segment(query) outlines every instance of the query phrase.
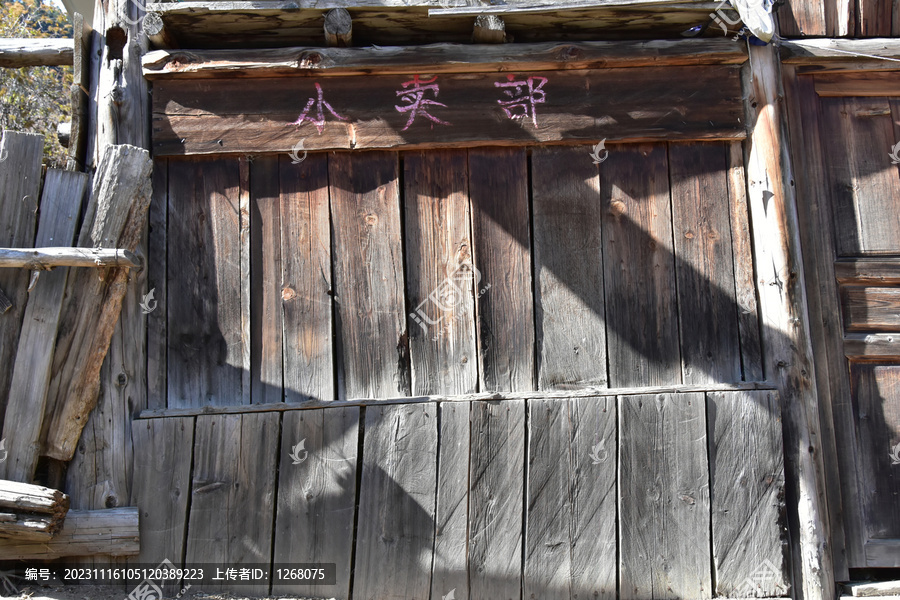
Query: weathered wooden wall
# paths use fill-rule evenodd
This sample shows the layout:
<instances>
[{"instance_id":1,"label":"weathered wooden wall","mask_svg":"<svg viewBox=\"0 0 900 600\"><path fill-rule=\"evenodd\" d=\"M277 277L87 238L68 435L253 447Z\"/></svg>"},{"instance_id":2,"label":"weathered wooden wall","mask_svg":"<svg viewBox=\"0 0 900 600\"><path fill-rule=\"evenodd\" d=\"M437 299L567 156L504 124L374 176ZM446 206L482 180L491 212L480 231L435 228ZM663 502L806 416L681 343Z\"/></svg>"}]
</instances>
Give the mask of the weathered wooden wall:
<instances>
[{"instance_id":1,"label":"weathered wooden wall","mask_svg":"<svg viewBox=\"0 0 900 600\"><path fill-rule=\"evenodd\" d=\"M338 567L336 586L273 585L271 593L372 600L391 597L413 599L634 598L782 597L788 595L783 516L783 471L779 403L773 391L603 396L516 400L374 405L246 414L226 414L144 419L135 422L136 490L141 512L141 562L245 564L332 562ZM244 593L268 593L265 586L233 588Z\"/></svg>"},{"instance_id":2,"label":"weathered wooden wall","mask_svg":"<svg viewBox=\"0 0 900 600\"><path fill-rule=\"evenodd\" d=\"M152 319L149 373L155 373L151 408L221 406L314 399L324 400L437 394L724 383L759 380L761 373L760 334L752 282L743 185L733 184L729 142L610 145L604 161L595 165L589 145L527 150L491 149L392 153L312 154L296 165L289 157L160 159L156 168L168 182L167 202L153 208L169 225L151 231L152 262L168 265L151 274L150 287L167 289Z\"/></svg>"}]
</instances>

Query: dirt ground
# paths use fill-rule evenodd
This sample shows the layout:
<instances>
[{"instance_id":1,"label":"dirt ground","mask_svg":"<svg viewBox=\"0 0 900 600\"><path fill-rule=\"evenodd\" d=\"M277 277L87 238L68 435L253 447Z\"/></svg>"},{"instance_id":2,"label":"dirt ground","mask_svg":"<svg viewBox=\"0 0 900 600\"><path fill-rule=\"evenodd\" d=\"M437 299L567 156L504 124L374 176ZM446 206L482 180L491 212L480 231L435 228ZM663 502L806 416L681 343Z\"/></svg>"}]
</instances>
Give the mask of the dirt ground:
<instances>
[{"instance_id":1,"label":"dirt ground","mask_svg":"<svg viewBox=\"0 0 900 600\"><path fill-rule=\"evenodd\" d=\"M0 600L126 600L129 591L121 588L109 586L56 586L44 587L32 585L24 586L16 586L21 591L16 595L0 595ZM182 600L257 600L241 596L210 594L189 591L179 599ZM323 600L319 599L301 598L293 597L276 597L284 600ZM261 600L277 600L275 597ZM0 593L8 593L0 589ZM175 597L166 597L170 600Z\"/></svg>"}]
</instances>

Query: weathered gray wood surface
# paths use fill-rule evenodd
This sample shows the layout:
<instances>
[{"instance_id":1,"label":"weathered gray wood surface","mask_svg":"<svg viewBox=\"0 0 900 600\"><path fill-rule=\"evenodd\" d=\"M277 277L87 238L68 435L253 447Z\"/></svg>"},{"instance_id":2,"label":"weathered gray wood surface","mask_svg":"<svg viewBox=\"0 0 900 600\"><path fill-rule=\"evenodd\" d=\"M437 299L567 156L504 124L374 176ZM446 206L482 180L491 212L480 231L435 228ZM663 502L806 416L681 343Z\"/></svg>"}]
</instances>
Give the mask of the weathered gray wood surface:
<instances>
[{"instance_id":1,"label":"weathered gray wood surface","mask_svg":"<svg viewBox=\"0 0 900 600\"><path fill-rule=\"evenodd\" d=\"M338 398L375 397L409 393L408 368L408 341L405 334L403 257L402 253L398 161L395 153L369 153L360 156L342 153L329 156L329 176L333 235L333 274L335 331L341 341L337 353Z\"/></svg>"},{"instance_id":2,"label":"weathered gray wood surface","mask_svg":"<svg viewBox=\"0 0 900 600\"><path fill-rule=\"evenodd\" d=\"M261 77L304 74L317 76L342 75L362 75L375 70L381 73L403 75L414 72L444 73L513 70L527 72L560 69L580 69L600 67L634 67L667 64L671 65L706 64L738 64L746 61L746 54L742 48L728 40L717 38L686 40L660 40L640 41L626 40L567 43L517 44L511 47L495 46L473 48L467 45L449 44L433 44L414 46L380 46L376 48L309 48L303 47L254 49L170 51L160 50L147 53L143 58L144 75L149 80L168 78L207 78L216 76Z\"/></svg>"},{"instance_id":3,"label":"weathered gray wood surface","mask_svg":"<svg viewBox=\"0 0 900 600\"><path fill-rule=\"evenodd\" d=\"M43 151L43 136L20 133L4 130L0 148L0 185L0 213L3 217L0 227L0 245L7 247L32 247L37 226L37 211L42 181L41 174L41 162ZM17 344L26 306L29 274L16 270L0 269L0 291L12 303L12 307L0 313L0 364L10 365L14 364ZM13 373L11 369L0 369L0 420L5 413L7 397Z\"/></svg>"},{"instance_id":4,"label":"weathered gray wood surface","mask_svg":"<svg viewBox=\"0 0 900 600\"><path fill-rule=\"evenodd\" d=\"M663 598L711 598L713 594L710 549L710 508L705 399L703 393L670 395L666 394L623 397L619 398L619 553L619 597L630 599Z\"/></svg>"},{"instance_id":5,"label":"weathered gray wood surface","mask_svg":"<svg viewBox=\"0 0 900 600\"><path fill-rule=\"evenodd\" d=\"M73 64L73 40L60 38L5 38L0 41L0 67L11 68L16 68L38 66L64 66Z\"/></svg>"},{"instance_id":6,"label":"weathered gray wood surface","mask_svg":"<svg viewBox=\"0 0 900 600\"><path fill-rule=\"evenodd\" d=\"M64 461L71 460L81 433L100 393L101 369L117 324L126 294L129 268L108 268L99 273L93 269L79 269L72 272L66 283L66 295L62 308L47 403L43 438L45 455ZM110 145L105 147L98 169L77 242L80 247L103 247L134 251L143 236L150 199L150 175L152 163L146 150L127 145Z\"/></svg>"},{"instance_id":7,"label":"weathered gray wood surface","mask_svg":"<svg viewBox=\"0 0 900 600\"><path fill-rule=\"evenodd\" d=\"M603 258L610 386L621 387L673 384L682 382L677 320L672 318L678 308L672 291L676 289L676 279L666 147L657 143L610 147L608 159L602 163L601 194L603 212Z\"/></svg>"},{"instance_id":8,"label":"weathered gray wood surface","mask_svg":"<svg viewBox=\"0 0 900 600\"><path fill-rule=\"evenodd\" d=\"M780 597L788 595L790 581L786 559L787 540L786 517L784 510L784 473L780 403L775 392L754 392L728 393L719 392L707 394L707 403L713 560L715 572L716 594L729 597Z\"/></svg>"},{"instance_id":9,"label":"weathered gray wood surface","mask_svg":"<svg viewBox=\"0 0 900 600\"><path fill-rule=\"evenodd\" d=\"M672 202L674 248L676 256L676 269L681 342L683 382L697 384L724 381L737 381L741 379L740 352L736 305L730 212L728 205L728 167L725 144L709 143L669 144L669 166Z\"/></svg>"},{"instance_id":10,"label":"weathered gray wood surface","mask_svg":"<svg viewBox=\"0 0 900 600\"><path fill-rule=\"evenodd\" d=\"M406 273L408 302L411 313L408 321L412 382L412 393L418 395L440 393L463 394L476 391L478 386L478 355L475 342L475 287L483 287L481 274L473 268L466 154L465 150L442 150L429 152L412 152L404 154Z\"/></svg>"},{"instance_id":11,"label":"weathered gray wood surface","mask_svg":"<svg viewBox=\"0 0 900 600\"><path fill-rule=\"evenodd\" d=\"M73 510L68 512L62 530L50 541L35 542L0 539L0 554L6 560L46 560L67 557L79 557L97 555L116 556L134 556L140 552L138 508L134 507L127 507L104 510L87 511Z\"/></svg>"},{"instance_id":12,"label":"weathered gray wood surface","mask_svg":"<svg viewBox=\"0 0 900 600\"><path fill-rule=\"evenodd\" d=\"M158 564L166 558L177 566L182 566L184 559L184 544L188 518L188 509L191 491L191 463L186 457L192 456L195 418L175 418L169 419L136 423L132 430L134 445L134 476L132 487L131 503L140 509L140 553L133 561L143 564ZM179 592L172 584L166 587L166 593Z\"/></svg>"},{"instance_id":13,"label":"weathered gray wood surface","mask_svg":"<svg viewBox=\"0 0 900 600\"><path fill-rule=\"evenodd\" d=\"M529 400L529 453L524 580L524 596L531 598L615 598L617 586L616 499L616 447L617 417L615 396L568 400Z\"/></svg>"},{"instance_id":14,"label":"weathered gray wood surface","mask_svg":"<svg viewBox=\"0 0 900 600\"><path fill-rule=\"evenodd\" d=\"M522 149L499 149L473 149L468 152L468 192L471 204L473 260L481 276L474 290L477 308L477 336L479 367L479 389L491 391L525 391L534 389L534 326L530 220L526 217L529 213L527 153Z\"/></svg>"},{"instance_id":15,"label":"weathered gray wood surface","mask_svg":"<svg viewBox=\"0 0 900 600\"><path fill-rule=\"evenodd\" d=\"M455 600L469 600L469 580L467 566L469 511L469 458L470 436L470 403L441 403L438 408L439 423L437 477L437 487L434 522L434 551L431 581L431 598L444 598L453 590Z\"/></svg>"},{"instance_id":16,"label":"weathered gray wood surface","mask_svg":"<svg viewBox=\"0 0 900 600\"><path fill-rule=\"evenodd\" d=\"M326 401L335 399L332 318L332 268L327 157L322 154L312 154L296 165L291 163L300 158L299 153L291 161L281 156L280 168L281 198L281 234L282 273L278 289L281 295L284 325L283 349L284 355L284 398L287 403L314 397Z\"/></svg>"},{"instance_id":17,"label":"weathered gray wood surface","mask_svg":"<svg viewBox=\"0 0 900 600\"><path fill-rule=\"evenodd\" d=\"M333 77L320 82L305 78L260 78L252 82L257 94L247 95L244 81L236 79L158 81L153 88L154 155L289 152L300 137L308 150L463 147L591 141L604 138L620 140L700 140L743 139L747 133L741 123L739 67L730 65L707 66L651 67L636 74L634 69L602 69L579 71L547 71L532 75L480 73L435 75L436 80L406 76ZM439 104L419 105L413 124L409 121L415 96L397 97L404 89L432 102L432 93L439 91ZM618 90L615 95L595 94L597 88ZM501 105L511 99L522 99L522 103ZM255 101L257 95L267 97L264 105ZM426 112L442 123L425 118ZM439 90L423 86L439 85Z\"/></svg>"},{"instance_id":18,"label":"weathered gray wood surface","mask_svg":"<svg viewBox=\"0 0 900 600\"><path fill-rule=\"evenodd\" d=\"M168 273L167 298L178 298L177 302L167 301L168 368L167 369L168 407L186 407L210 404L227 405L249 404L250 398L244 396L242 386L243 344L250 342L242 336L241 319L242 296L240 292L243 273L241 266L240 182L237 160L214 159L202 161L169 161L168 230Z\"/></svg>"},{"instance_id":19,"label":"weathered gray wood surface","mask_svg":"<svg viewBox=\"0 0 900 600\"><path fill-rule=\"evenodd\" d=\"M853 286L841 286L840 291L843 316L844 332L900 332L900 289L896 288Z\"/></svg>"},{"instance_id":20,"label":"weathered gray wood surface","mask_svg":"<svg viewBox=\"0 0 900 600\"><path fill-rule=\"evenodd\" d=\"M282 230L279 156L256 157L250 165L250 286L252 293L250 301L250 353L251 403L281 402L283 398L284 359L283 342L284 325L283 320L281 283L283 270L281 234ZM242 279L248 274L242 272Z\"/></svg>"},{"instance_id":21,"label":"weathered gray wood surface","mask_svg":"<svg viewBox=\"0 0 900 600\"><path fill-rule=\"evenodd\" d=\"M435 503L437 435L437 410L435 406L373 406L365 409L365 427L356 547L353 598L364 600L376 600L387 597L428 598L430 589L430 557L434 544L434 507Z\"/></svg>"},{"instance_id":22,"label":"weathered gray wood surface","mask_svg":"<svg viewBox=\"0 0 900 600\"><path fill-rule=\"evenodd\" d=\"M0 248L0 267L13 268L23 268L35 270L49 270L54 267L64 266L83 267L140 267L140 262L136 255L132 252L124 250L96 248L92 249L69 247L48 247L44 245L53 241L52 237L49 241L36 241L39 246L32 250L5 248ZM73 232L75 227L74 222L72 226ZM74 221L74 217L69 218Z\"/></svg>"},{"instance_id":23,"label":"weathered gray wood surface","mask_svg":"<svg viewBox=\"0 0 900 600\"><path fill-rule=\"evenodd\" d=\"M148 286L153 293L152 298L148 297L147 306L151 311L147 316L147 400L149 409L165 409L167 405L167 331L168 247L167 241L168 229L168 158L154 160L153 175L153 194L148 216L149 231L148 235L147 274Z\"/></svg>"},{"instance_id":24,"label":"weathered gray wood surface","mask_svg":"<svg viewBox=\"0 0 900 600\"><path fill-rule=\"evenodd\" d=\"M51 372L52 359L68 272L67 268L62 268L42 274L29 295L14 364L5 420L0 438L5 440L10 455L0 465L0 478L30 483L34 475L41 446L40 436L44 417ZM45 177L41 204L42 208L35 244L42 247L51 244L71 244L75 234L78 218L88 179L86 174L49 169Z\"/></svg>"},{"instance_id":25,"label":"weathered gray wood surface","mask_svg":"<svg viewBox=\"0 0 900 600\"><path fill-rule=\"evenodd\" d=\"M216 563L238 566L242 563L261 563L270 561L276 494L276 458L278 450L279 418L277 414L209 415L197 418L194 440L194 456L190 508L190 520L186 542L185 564ZM268 583L244 586L245 593L259 595L268 594Z\"/></svg>"},{"instance_id":26,"label":"weathered gray wood surface","mask_svg":"<svg viewBox=\"0 0 900 600\"><path fill-rule=\"evenodd\" d=\"M542 148L534 150L532 156L535 297L538 389L544 390L588 386L605 387L607 383L606 334L601 211L597 210L600 188L597 168L588 145L566 148ZM597 153L603 159L604 150Z\"/></svg>"},{"instance_id":27,"label":"weathered gray wood surface","mask_svg":"<svg viewBox=\"0 0 900 600\"><path fill-rule=\"evenodd\" d=\"M523 502L525 462L525 400L504 402L472 402L469 486L469 550L468 557L470 598L494 598L498 600L512 600L520 597L522 585L524 518Z\"/></svg>"},{"instance_id":28,"label":"weathered gray wood surface","mask_svg":"<svg viewBox=\"0 0 900 600\"><path fill-rule=\"evenodd\" d=\"M282 428L277 507L274 534L274 556L277 563L335 563L337 567L337 582L335 586L273 585L272 593L282 595L318 596L327 595L338 600L350 598L350 568L353 549L355 505L357 494L357 461L360 409L352 407L284 414Z\"/></svg>"},{"instance_id":29,"label":"weathered gray wood surface","mask_svg":"<svg viewBox=\"0 0 900 600\"><path fill-rule=\"evenodd\" d=\"M0 485L0 512L8 513L18 511L55 515L57 519L62 520L69 508L69 497L61 491L31 484L6 480L1 480Z\"/></svg>"}]
</instances>

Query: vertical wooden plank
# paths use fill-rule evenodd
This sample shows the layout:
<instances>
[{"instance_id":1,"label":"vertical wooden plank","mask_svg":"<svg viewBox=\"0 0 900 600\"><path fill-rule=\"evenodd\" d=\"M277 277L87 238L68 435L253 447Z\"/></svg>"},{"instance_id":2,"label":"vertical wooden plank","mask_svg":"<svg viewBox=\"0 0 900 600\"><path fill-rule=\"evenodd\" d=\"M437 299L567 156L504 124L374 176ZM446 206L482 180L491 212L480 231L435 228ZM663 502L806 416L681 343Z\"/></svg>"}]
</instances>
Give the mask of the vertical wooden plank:
<instances>
[{"instance_id":1,"label":"vertical wooden plank","mask_svg":"<svg viewBox=\"0 0 900 600\"><path fill-rule=\"evenodd\" d=\"M370 406L366 408L363 459L355 556L355 571L352 597L357 600L379 600L383 598L428 599L430 591L430 576L434 538L434 507L436 492L437 409L434 404Z\"/></svg>"},{"instance_id":2,"label":"vertical wooden plank","mask_svg":"<svg viewBox=\"0 0 900 600\"><path fill-rule=\"evenodd\" d=\"M452 591L454 600L470 600L467 565L470 417L470 402L444 402L439 405L439 439L435 517L435 534L431 589L431 599L446 598Z\"/></svg>"},{"instance_id":3,"label":"vertical wooden plank","mask_svg":"<svg viewBox=\"0 0 900 600\"><path fill-rule=\"evenodd\" d=\"M275 563L335 563L337 567L337 586L273 585L272 593L277 595L324 596L338 600L348 600L355 510L357 459L360 411L357 406L286 412L283 417L274 550Z\"/></svg>"},{"instance_id":4,"label":"vertical wooden plank","mask_svg":"<svg viewBox=\"0 0 900 600\"><path fill-rule=\"evenodd\" d=\"M836 249L832 207L828 192L828 176L825 171L824 152L819 134L821 114L812 76L796 76L795 68L785 65L783 78L790 119L792 156L797 165L795 176L797 195L798 222L806 278L811 344L816 358L815 378L820 410L822 448L829 519L832 525L830 540L836 581L849 581L849 563L863 564L865 560L860 515L859 490L855 477L841 477L840 473L852 473L857 452L852 410L840 318L840 307L835 283L834 262Z\"/></svg>"},{"instance_id":5,"label":"vertical wooden plank","mask_svg":"<svg viewBox=\"0 0 900 600\"><path fill-rule=\"evenodd\" d=\"M275 482L280 420L279 413L257 413L253 414L205 415L197 417L194 439L194 462L189 523L185 555L185 564L214 563L233 566L250 563L269 563L271 556L275 494ZM266 583L240 587L243 594L267 596L269 587ZM204 588L217 589L216 583Z\"/></svg>"},{"instance_id":6,"label":"vertical wooden plank","mask_svg":"<svg viewBox=\"0 0 900 600\"><path fill-rule=\"evenodd\" d=\"M61 267L41 274L28 298L14 363L11 367L12 375L5 422L1 428L0 439L5 440L8 455L0 465L0 479L31 483L36 468L41 445L40 437L50 379L53 352L68 272L68 268ZM87 186L87 175L80 173L48 169L41 203L42 209L35 243L35 247L68 246L72 243L82 202Z\"/></svg>"},{"instance_id":7,"label":"vertical wooden plank","mask_svg":"<svg viewBox=\"0 0 900 600\"><path fill-rule=\"evenodd\" d=\"M728 187L726 149L720 142L669 143L669 163L672 204L683 378L685 385L741 381L740 354L734 279L731 230L728 206Z\"/></svg>"},{"instance_id":8,"label":"vertical wooden plank","mask_svg":"<svg viewBox=\"0 0 900 600\"><path fill-rule=\"evenodd\" d=\"M239 161L238 169L239 175L239 197L238 204L239 208L240 304L239 309L240 313L241 365L241 393L244 403L251 403L252 374L251 369L251 347L252 343L251 326L251 277L250 272L252 259L251 248L251 225L250 221L251 213L250 168L252 162L251 157L241 157Z\"/></svg>"},{"instance_id":9,"label":"vertical wooden plank","mask_svg":"<svg viewBox=\"0 0 900 600\"><path fill-rule=\"evenodd\" d=\"M735 292L735 300L738 313L738 327L740 339L742 373L744 381L759 381L763 378L758 306L756 294L751 240L749 228L749 218L747 201L742 142L731 142L728 146L728 191L731 229Z\"/></svg>"},{"instance_id":10,"label":"vertical wooden plank","mask_svg":"<svg viewBox=\"0 0 900 600\"><path fill-rule=\"evenodd\" d=\"M20 133L4 130L0 148L0 155L7 158L0 163L0 212L3 216L0 226L0 247L32 247L37 225L37 211L41 185L41 163L43 151L43 137L39 135ZM0 290L12 303L12 308L0 314L0 365L10 365L14 363L18 340L25 311L29 273L20 269L0 269ZM12 369L0 369L0 426L3 422L12 374Z\"/></svg>"},{"instance_id":11,"label":"vertical wooden plank","mask_svg":"<svg viewBox=\"0 0 900 600\"><path fill-rule=\"evenodd\" d=\"M528 391L534 389L534 323L531 272L531 241L528 190L528 168L525 148L470 149L468 154L469 190L472 215L472 236L474 264L481 274L481 280L476 286L477 328L479 367L479 386L482 391Z\"/></svg>"},{"instance_id":12,"label":"vertical wooden plank","mask_svg":"<svg viewBox=\"0 0 900 600\"><path fill-rule=\"evenodd\" d=\"M236 160L220 158L199 160L169 160L168 233L168 256L183 258L168 263L169 297L179 300L168 305L168 406L173 407L246 404L250 401L242 393L243 345L241 309L242 295L240 192L239 165Z\"/></svg>"},{"instance_id":13,"label":"vertical wooden plank","mask_svg":"<svg viewBox=\"0 0 900 600\"><path fill-rule=\"evenodd\" d=\"M397 153L368 152L363 154L337 153L329 156L329 177L333 230L333 269L335 301L335 333L337 340L338 398L376 398L409 395L408 341L405 334L404 291L398 177Z\"/></svg>"},{"instance_id":14,"label":"vertical wooden plank","mask_svg":"<svg viewBox=\"0 0 900 600\"><path fill-rule=\"evenodd\" d=\"M309 154L304 161L295 165L282 156L279 167L281 196L281 241L282 267L280 295L282 300L284 327L284 393L286 402L295 402L313 398L329 401L335 399L333 362L331 245L329 211L327 154Z\"/></svg>"},{"instance_id":15,"label":"vertical wooden plank","mask_svg":"<svg viewBox=\"0 0 900 600\"><path fill-rule=\"evenodd\" d=\"M805 0L800 2L794 2L784 5L784 9L777 12L780 35L786 37L819 36L826 36L826 10L824 1Z\"/></svg>"},{"instance_id":16,"label":"vertical wooden plank","mask_svg":"<svg viewBox=\"0 0 900 600\"><path fill-rule=\"evenodd\" d=\"M890 107L887 98L820 98L823 117L821 131L826 170L829 180L836 230L838 256L856 256L864 254L891 254L900 252L900 178L895 167L891 166L888 151L896 142Z\"/></svg>"},{"instance_id":17,"label":"vertical wooden plank","mask_svg":"<svg viewBox=\"0 0 900 600\"><path fill-rule=\"evenodd\" d=\"M603 224L603 251L610 387L620 387L680 384L682 380L677 320L671 317L676 314L675 277L666 149L664 144L640 144L610 147L608 159L602 164L601 193L605 212Z\"/></svg>"},{"instance_id":18,"label":"vertical wooden plank","mask_svg":"<svg viewBox=\"0 0 900 600\"><path fill-rule=\"evenodd\" d=\"M572 399L570 407L571 471L572 535L572 579L573 599L594 598L601 600L614 600L617 596L617 558L618 549L616 532L617 520L617 436L618 426L616 397L605 397Z\"/></svg>"},{"instance_id":19,"label":"vertical wooden plank","mask_svg":"<svg viewBox=\"0 0 900 600\"><path fill-rule=\"evenodd\" d=\"M132 562L144 564L159 564L166 558L176 565L183 565L187 524L194 428L194 417L177 418L147 419L138 421L133 425L134 457L134 477L130 505L139 507L141 552ZM166 589L167 593L178 592L174 585Z\"/></svg>"},{"instance_id":20,"label":"vertical wooden plank","mask_svg":"<svg viewBox=\"0 0 900 600\"><path fill-rule=\"evenodd\" d=\"M623 396L619 398L619 481L620 599L698 598L712 598L711 576L709 480L706 440L705 398L702 393Z\"/></svg>"},{"instance_id":21,"label":"vertical wooden plank","mask_svg":"<svg viewBox=\"0 0 900 600\"><path fill-rule=\"evenodd\" d=\"M469 569L470 599L489 598L500 600L519 599L522 591L522 550L524 527L523 501L525 448L525 400L520 400L472 402L472 411L469 489Z\"/></svg>"},{"instance_id":22,"label":"vertical wooden plank","mask_svg":"<svg viewBox=\"0 0 900 600\"><path fill-rule=\"evenodd\" d=\"M569 599L574 596L571 559L572 541L572 517L570 469L569 401L555 399L547 400L528 400L528 472L523 597L553 600Z\"/></svg>"},{"instance_id":23,"label":"vertical wooden plank","mask_svg":"<svg viewBox=\"0 0 900 600\"><path fill-rule=\"evenodd\" d=\"M892 14L894 7L893 0L859 0L858 4L857 37L880 37L891 36L892 24L893 19Z\"/></svg>"},{"instance_id":24,"label":"vertical wooden plank","mask_svg":"<svg viewBox=\"0 0 900 600\"><path fill-rule=\"evenodd\" d=\"M786 565L786 518L783 507L784 481L783 448L779 401L776 393L768 391L708 393L706 398L708 419L713 557L717 595L728 597L781 597L787 595L790 580Z\"/></svg>"},{"instance_id":25,"label":"vertical wooden plank","mask_svg":"<svg viewBox=\"0 0 900 600\"><path fill-rule=\"evenodd\" d=\"M281 292L282 260L279 165L279 156L256 157L250 166L250 355L251 403L264 403L281 402L283 398L283 358L282 337L283 329Z\"/></svg>"},{"instance_id":26,"label":"vertical wooden plank","mask_svg":"<svg viewBox=\"0 0 900 600\"><path fill-rule=\"evenodd\" d=\"M897 505L897 499L900 494L900 478L895 474L898 469L891 455L900 453L894 449L900 445L900 364L852 363L850 371L852 397L856 407L856 425L860 441L857 459L857 470L860 488L864 491L863 520L866 533L870 539L885 538L900 539L900 512Z\"/></svg>"},{"instance_id":27,"label":"vertical wooden plank","mask_svg":"<svg viewBox=\"0 0 900 600\"><path fill-rule=\"evenodd\" d=\"M571 600L583 598L614 599L617 593L616 492L616 469L617 425L615 397L589 397L569 400L549 399L529 400L528 436L529 456L526 524L526 544L523 597L547 599L556 598Z\"/></svg>"},{"instance_id":28,"label":"vertical wooden plank","mask_svg":"<svg viewBox=\"0 0 900 600\"><path fill-rule=\"evenodd\" d=\"M538 390L563 389L581 386L606 387L608 382L602 243L601 233L600 186L598 171L586 146L535 148L532 155L535 319L538 363Z\"/></svg>"},{"instance_id":29,"label":"vertical wooden plank","mask_svg":"<svg viewBox=\"0 0 900 600\"><path fill-rule=\"evenodd\" d=\"M149 228L147 265L148 275L148 286L152 292L152 298L148 297L147 307L153 309L147 316L147 363L148 409L161 409L167 407L167 279L168 179L168 160L163 158L154 160L152 179L153 192L148 217Z\"/></svg>"},{"instance_id":30,"label":"vertical wooden plank","mask_svg":"<svg viewBox=\"0 0 900 600\"><path fill-rule=\"evenodd\" d=\"M416 395L439 394L462 394L477 391L477 378L474 317L474 284L482 285L477 272L472 269L466 155L465 150L430 150L426 152L404 153L404 172L405 244L410 315L410 352L412 371L412 393Z\"/></svg>"}]
</instances>

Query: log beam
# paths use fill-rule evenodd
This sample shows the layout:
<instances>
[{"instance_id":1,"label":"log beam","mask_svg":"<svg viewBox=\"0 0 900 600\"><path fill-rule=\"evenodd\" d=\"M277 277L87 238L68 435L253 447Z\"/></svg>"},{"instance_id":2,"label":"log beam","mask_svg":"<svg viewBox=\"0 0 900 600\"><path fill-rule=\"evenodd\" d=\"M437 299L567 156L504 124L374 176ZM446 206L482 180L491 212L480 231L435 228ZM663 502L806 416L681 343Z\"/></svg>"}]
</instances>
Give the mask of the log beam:
<instances>
[{"instance_id":1,"label":"log beam","mask_svg":"<svg viewBox=\"0 0 900 600\"><path fill-rule=\"evenodd\" d=\"M352 18L348 11L343 8L336 8L329 11L325 16L324 31L326 45L330 47L348 47L352 46Z\"/></svg>"},{"instance_id":2,"label":"log beam","mask_svg":"<svg viewBox=\"0 0 900 600\"><path fill-rule=\"evenodd\" d=\"M792 526L797 588L791 596L811 600L833 600L835 591L833 564L827 545L830 538L830 520L826 509L824 468L821 458L817 393L799 234L796 200L783 109L779 60L772 46L751 46L752 73L747 69L744 80L745 111L750 132L749 143L745 145L745 159L754 247L754 263L758 268L757 289L760 300L766 378L774 383L780 392L783 408L788 500L788 516Z\"/></svg>"},{"instance_id":3,"label":"log beam","mask_svg":"<svg viewBox=\"0 0 900 600\"><path fill-rule=\"evenodd\" d=\"M404 75L419 71L431 74L556 70L656 66L677 66L707 64L741 64L747 60L746 49L730 40L723 38L694 40L617 41L567 43L548 43L484 46L476 48L470 45L438 44L410 47L346 48L310 48L302 47L238 50L152 51L143 56L143 75L148 80L183 78L252 77L274 77L286 75L343 76L377 74Z\"/></svg>"},{"instance_id":4,"label":"log beam","mask_svg":"<svg viewBox=\"0 0 900 600\"><path fill-rule=\"evenodd\" d=\"M171 33L166 29L163 19L158 13L150 12L145 15L142 25L142 30L147 37L154 48L165 49L177 48L178 45Z\"/></svg>"},{"instance_id":5,"label":"log beam","mask_svg":"<svg viewBox=\"0 0 900 600\"><path fill-rule=\"evenodd\" d=\"M839 61L856 61L872 57L879 58L894 59L884 61L883 68L892 69L900 68L900 63L892 62L900 59L900 39L892 38L871 38L858 40L848 39L812 39L785 41L781 42L781 59L786 64L804 64Z\"/></svg>"},{"instance_id":6,"label":"log beam","mask_svg":"<svg viewBox=\"0 0 900 600\"><path fill-rule=\"evenodd\" d=\"M0 40L0 67L15 68L39 66L64 66L73 64L74 56L74 43L72 39L50 38L8 38Z\"/></svg>"},{"instance_id":7,"label":"log beam","mask_svg":"<svg viewBox=\"0 0 900 600\"><path fill-rule=\"evenodd\" d=\"M49 541L24 541L8 539L0 539L0 555L5 560L15 560L36 559L47 560L65 557L102 555L111 556L134 556L140 553L139 532L139 514L137 506L104 510L84 511L69 511L61 531Z\"/></svg>"},{"instance_id":8,"label":"log beam","mask_svg":"<svg viewBox=\"0 0 900 600\"><path fill-rule=\"evenodd\" d=\"M0 268L23 268L35 270L47 270L57 267L96 267L100 268L111 267L140 268L140 260L132 251L121 249L63 247L46 247L31 249L9 248L0 248Z\"/></svg>"}]
</instances>

